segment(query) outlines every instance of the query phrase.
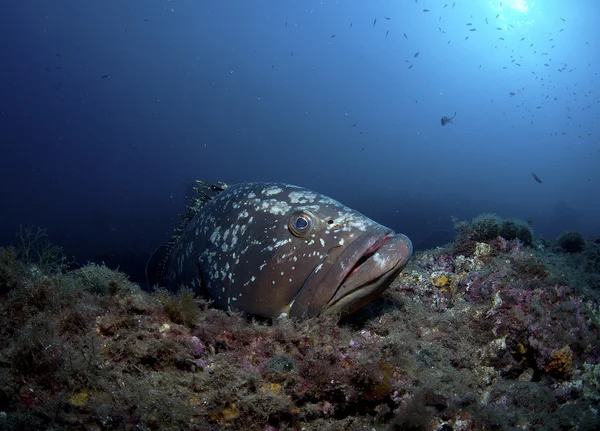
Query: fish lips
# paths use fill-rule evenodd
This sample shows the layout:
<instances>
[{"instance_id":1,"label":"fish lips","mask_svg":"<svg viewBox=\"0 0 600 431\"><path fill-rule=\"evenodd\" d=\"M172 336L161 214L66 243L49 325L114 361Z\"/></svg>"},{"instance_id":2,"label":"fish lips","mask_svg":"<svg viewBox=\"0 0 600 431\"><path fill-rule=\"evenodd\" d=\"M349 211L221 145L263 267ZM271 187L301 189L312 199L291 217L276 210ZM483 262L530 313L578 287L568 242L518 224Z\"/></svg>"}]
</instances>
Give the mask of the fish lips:
<instances>
[{"instance_id":1,"label":"fish lips","mask_svg":"<svg viewBox=\"0 0 600 431\"><path fill-rule=\"evenodd\" d=\"M333 313L350 314L378 297L389 285L395 276L406 264L412 255L413 249L410 239L402 234L396 233L382 226L374 232L366 232L343 249L332 249L318 267L312 273L295 299L290 310L290 316L303 319L313 317L323 313Z\"/></svg>"},{"instance_id":2,"label":"fish lips","mask_svg":"<svg viewBox=\"0 0 600 431\"><path fill-rule=\"evenodd\" d=\"M402 234L393 234L371 254L367 254L366 260L361 262L361 258L350 274L346 277L327 305L326 313L335 313L348 314L353 313L378 297L387 289L395 277L405 266L413 253L413 246L409 238Z\"/></svg>"}]
</instances>

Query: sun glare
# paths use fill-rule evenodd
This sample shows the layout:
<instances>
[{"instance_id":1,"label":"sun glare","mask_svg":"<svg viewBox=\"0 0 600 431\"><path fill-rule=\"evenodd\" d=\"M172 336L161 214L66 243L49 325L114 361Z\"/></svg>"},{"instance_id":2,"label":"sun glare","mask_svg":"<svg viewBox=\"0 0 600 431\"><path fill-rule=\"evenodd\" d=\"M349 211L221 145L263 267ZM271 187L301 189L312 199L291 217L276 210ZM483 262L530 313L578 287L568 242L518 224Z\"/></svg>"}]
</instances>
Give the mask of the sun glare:
<instances>
[{"instance_id":1,"label":"sun glare","mask_svg":"<svg viewBox=\"0 0 600 431\"><path fill-rule=\"evenodd\" d=\"M502 0L504 1L496 0L491 0L489 3L492 9L496 12L500 14L507 12L519 12L525 14L529 11L529 8L534 6L534 2L529 2L529 4L527 0Z\"/></svg>"},{"instance_id":2,"label":"sun glare","mask_svg":"<svg viewBox=\"0 0 600 431\"><path fill-rule=\"evenodd\" d=\"M527 13L529 7L526 0L511 0L507 2L507 5L511 7L517 11L523 13ZM533 7L533 2L532 5Z\"/></svg>"}]
</instances>

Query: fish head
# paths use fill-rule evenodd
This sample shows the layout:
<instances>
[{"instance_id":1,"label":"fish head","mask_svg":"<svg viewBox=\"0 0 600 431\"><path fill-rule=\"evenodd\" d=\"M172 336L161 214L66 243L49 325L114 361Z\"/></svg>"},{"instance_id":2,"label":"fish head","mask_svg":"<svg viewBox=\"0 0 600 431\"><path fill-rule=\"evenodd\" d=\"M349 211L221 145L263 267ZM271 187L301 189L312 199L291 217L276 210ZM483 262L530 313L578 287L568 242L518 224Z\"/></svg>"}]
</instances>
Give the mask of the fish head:
<instances>
[{"instance_id":1,"label":"fish head","mask_svg":"<svg viewBox=\"0 0 600 431\"><path fill-rule=\"evenodd\" d=\"M228 250L229 255L237 256L237 263L229 265L228 270L235 273L235 282L209 289L217 304L264 317L277 317L286 315L300 320L328 313L350 314L379 296L408 262L413 250L409 239L326 196L304 188L278 183L249 183L240 194L236 203L236 213L227 219L236 218L244 227L244 237L237 240L235 250ZM215 269L215 263L225 259L213 254L211 262L205 262L208 269L204 279ZM215 240L215 249L222 246ZM209 245L206 251L210 254L212 249Z\"/></svg>"},{"instance_id":2,"label":"fish head","mask_svg":"<svg viewBox=\"0 0 600 431\"><path fill-rule=\"evenodd\" d=\"M350 314L378 297L389 285L395 276L406 264L412 253L412 244L407 237L377 223L360 213L320 194L319 199L320 203L319 208L311 207L300 208L292 214L289 220L290 231L295 233L294 223L310 225L310 230L304 238L298 241L295 250L301 251L300 268L303 268L302 284L296 286L297 293L290 305L289 316L301 319L313 317L326 313Z\"/></svg>"}]
</instances>

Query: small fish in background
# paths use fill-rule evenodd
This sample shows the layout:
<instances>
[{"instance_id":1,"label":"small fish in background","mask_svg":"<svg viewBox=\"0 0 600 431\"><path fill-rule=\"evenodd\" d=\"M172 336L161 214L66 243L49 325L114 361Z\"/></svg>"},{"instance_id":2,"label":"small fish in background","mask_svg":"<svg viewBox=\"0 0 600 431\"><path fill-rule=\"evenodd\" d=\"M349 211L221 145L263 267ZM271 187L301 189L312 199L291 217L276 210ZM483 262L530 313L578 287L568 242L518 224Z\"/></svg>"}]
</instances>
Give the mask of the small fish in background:
<instances>
[{"instance_id":1,"label":"small fish in background","mask_svg":"<svg viewBox=\"0 0 600 431\"><path fill-rule=\"evenodd\" d=\"M385 36L386 38L388 36L389 32L389 30L387 30Z\"/></svg>"},{"instance_id":2,"label":"small fish in background","mask_svg":"<svg viewBox=\"0 0 600 431\"><path fill-rule=\"evenodd\" d=\"M376 17L373 22L373 29L375 26L377 21Z\"/></svg>"},{"instance_id":3,"label":"small fish in background","mask_svg":"<svg viewBox=\"0 0 600 431\"><path fill-rule=\"evenodd\" d=\"M386 20L390 20L391 18L386 16L384 17Z\"/></svg>"},{"instance_id":4,"label":"small fish in background","mask_svg":"<svg viewBox=\"0 0 600 431\"><path fill-rule=\"evenodd\" d=\"M415 58L417 58L419 56L419 52L417 52L412 56Z\"/></svg>"},{"instance_id":5,"label":"small fish in background","mask_svg":"<svg viewBox=\"0 0 600 431\"><path fill-rule=\"evenodd\" d=\"M427 9L423 9L423 12L428 12L431 10Z\"/></svg>"},{"instance_id":6,"label":"small fish in background","mask_svg":"<svg viewBox=\"0 0 600 431\"><path fill-rule=\"evenodd\" d=\"M442 116L441 121L441 125L444 126L449 123L453 123L453 121L451 121L455 118L456 114L456 111L452 117Z\"/></svg>"},{"instance_id":7,"label":"small fish in background","mask_svg":"<svg viewBox=\"0 0 600 431\"><path fill-rule=\"evenodd\" d=\"M409 39L406 33L403 33L404 37L408 40Z\"/></svg>"},{"instance_id":8,"label":"small fish in background","mask_svg":"<svg viewBox=\"0 0 600 431\"><path fill-rule=\"evenodd\" d=\"M536 182L541 184L542 182L542 181L536 174L532 172L532 175Z\"/></svg>"},{"instance_id":9,"label":"small fish in background","mask_svg":"<svg viewBox=\"0 0 600 431\"><path fill-rule=\"evenodd\" d=\"M104 75L100 78L103 79L111 78L110 77L110 75Z\"/></svg>"},{"instance_id":10,"label":"small fish in background","mask_svg":"<svg viewBox=\"0 0 600 431\"><path fill-rule=\"evenodd\" d=\"M509 96L512 97L516 95L517 94L511 91L510 93L509 91Z\"/></svg>"}]
</instances>

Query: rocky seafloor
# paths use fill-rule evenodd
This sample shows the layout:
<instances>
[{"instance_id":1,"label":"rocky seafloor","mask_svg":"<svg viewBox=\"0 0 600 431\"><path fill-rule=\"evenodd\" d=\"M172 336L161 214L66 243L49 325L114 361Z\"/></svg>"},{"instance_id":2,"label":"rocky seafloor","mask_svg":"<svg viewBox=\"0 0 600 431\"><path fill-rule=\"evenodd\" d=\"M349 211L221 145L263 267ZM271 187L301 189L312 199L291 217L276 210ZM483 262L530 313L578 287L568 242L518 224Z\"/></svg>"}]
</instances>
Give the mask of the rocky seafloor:
<instances>
[{"instance_id":1,"label":"rocky seafloor","mask_svg":"<svg viewBox=\"0 0 600 431\"><path fill-rule=\"evenodd\" d=\"M600 430L600 311L600 241L571 234L550 242L535 240L526 226L483 216L468 223L458 223L458 239L448 246L417 253L381 299L339 322L328 316L301 322L282 320L266 322L219 310L191 292L144 291L124 274L94 263L66 271L28 254L20 246L0 248L0 430L267 430Z\"/></svg>"}]
</instances>

